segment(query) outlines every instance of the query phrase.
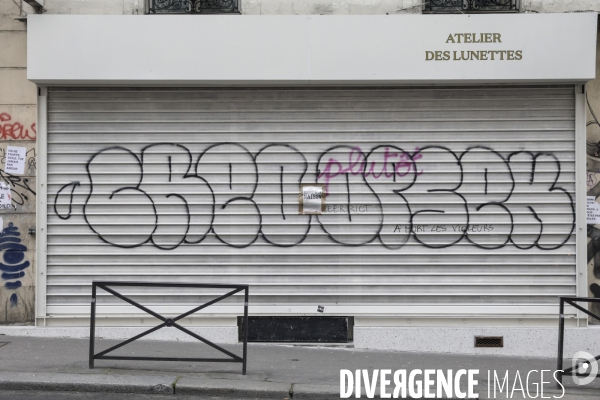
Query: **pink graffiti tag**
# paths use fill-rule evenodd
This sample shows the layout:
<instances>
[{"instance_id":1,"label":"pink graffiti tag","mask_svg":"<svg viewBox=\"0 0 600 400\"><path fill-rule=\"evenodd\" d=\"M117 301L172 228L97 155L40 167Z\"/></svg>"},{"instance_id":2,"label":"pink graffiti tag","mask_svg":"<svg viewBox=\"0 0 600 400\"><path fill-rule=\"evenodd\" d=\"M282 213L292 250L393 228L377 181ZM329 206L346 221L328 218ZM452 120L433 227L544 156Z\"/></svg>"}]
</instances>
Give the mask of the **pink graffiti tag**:
<instances>
[{"instance_id":1,"label":"pink graffiti tag","mask_svg":"<svg viewBox=\"0 0 600 400\"><path fill-rule=\"evenodd\" d=\"M378 174L375 172L377 162L372 161L369 168L363 152L360 147L355 146L351 150L348 157L348 168L342 168L342 164L337 160L333 158L329 159L323 171L319 173L317 179L325 178L325 185L326 193L328 195L329 181L337 176L348 173L355 175L363 175L366 179L370 174L373 178L378 179L382 177L391 178L395 175L401 177L408 175L411 171L413 167L413 160L415 161L423 157L418 146L416 147L414 153L410 154L406 153L399 154L395 152L390 152L388 147L385 148L383 166ZM392 162L395 157L399 159L395 166L395 170L388 172L388 162ZM423 171L416 171L412 172L418 175L423 174ZM331 169L335 166L335 172Z\"/></svg>"}]
</instances>

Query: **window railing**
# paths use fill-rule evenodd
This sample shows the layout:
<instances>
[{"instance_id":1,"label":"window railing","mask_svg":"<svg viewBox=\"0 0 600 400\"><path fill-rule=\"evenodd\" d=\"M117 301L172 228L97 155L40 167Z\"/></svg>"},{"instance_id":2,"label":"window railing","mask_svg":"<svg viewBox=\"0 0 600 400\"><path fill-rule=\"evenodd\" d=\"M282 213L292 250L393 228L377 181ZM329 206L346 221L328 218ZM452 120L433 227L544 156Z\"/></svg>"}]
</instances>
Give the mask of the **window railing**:
<instances>
[{"instance_id":1,"label":"window railing","mask_svg":"<svg viewBox=\"0 0 600 400\"><path fill-rule=\"evenodd\" d=\"M148 0L149 4L148 9L150 13L161 14L211 14L240 13L239 6L239 0Z\"/></svg>"},{"instance_id":2,"label":"window railing","mask_svg":"<svg viewBox=\"0 0 600 400\"><path fill-rule=\"evenodd\" d=\"M518 12L518 0L426 0L422 13L485 13L508 12Z\"/></svg>"}]
</instances>

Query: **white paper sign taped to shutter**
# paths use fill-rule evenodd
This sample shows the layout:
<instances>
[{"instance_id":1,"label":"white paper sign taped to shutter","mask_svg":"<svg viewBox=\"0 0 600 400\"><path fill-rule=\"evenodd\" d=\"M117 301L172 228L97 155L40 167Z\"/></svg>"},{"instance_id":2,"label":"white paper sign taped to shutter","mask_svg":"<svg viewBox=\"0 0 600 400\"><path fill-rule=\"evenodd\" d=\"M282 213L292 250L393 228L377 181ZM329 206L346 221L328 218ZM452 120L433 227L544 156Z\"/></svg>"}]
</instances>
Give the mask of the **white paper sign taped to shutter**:
<instances>
[{"instance_id":1,"label":"white paper sign taped to shutter","mask_svg":"<svg viewBox=\"0 0 600 400\"><path fill-rule=\"evenodd\" d=\"M595 196L586 196L587 202L586 201L587 209L587 224L600 224L600 204L596 200Z\"/></svg>"},{"instance_id":2,"label":"white paper sign taped to shutter","mask_svg":"<svg viewBox=\"0 0 600 400\"><path fill-rule=\"evenodd\" d=\"M0 209L12 209L11 192L10 188L7 184L0 182Z\"/></svg>"},{"instance_id":3,"label":"white paper sign taped to shutter","mask_svg":"<svg viewBox=\"0 0 600 400\"><path fill-rule=\"evenodd\" d=\"M301 185L299 200L299 214L321 214L325 209L325 190L323 185L314 184L306 185Z\"/></svg>"},{"instance_id":4,"label":"white paper sign taped to shutter","mask_svg":"<svg viewBox=\"0 0 600 400\"><path fill-rule=\"evenodd\" d=\"M4 171L13 174L24 174L26 154L27 149L25 147L21 147L7 146L6 156L5 161L5 166Z\"/></svg>"}]
</instances>

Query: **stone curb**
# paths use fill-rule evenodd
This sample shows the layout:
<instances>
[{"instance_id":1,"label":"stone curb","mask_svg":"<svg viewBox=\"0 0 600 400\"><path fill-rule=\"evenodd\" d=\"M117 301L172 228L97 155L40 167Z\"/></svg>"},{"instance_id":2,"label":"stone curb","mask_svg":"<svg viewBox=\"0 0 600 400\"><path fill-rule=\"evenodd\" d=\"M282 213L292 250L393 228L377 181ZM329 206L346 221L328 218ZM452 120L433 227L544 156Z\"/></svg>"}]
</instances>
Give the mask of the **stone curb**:
<instances>
[{"instance_id":1,"label":"stone curb","mask_svg":"<svg viewBox=\"0 0 600 400\"><path fill-rule=\"evenodd\" d=\"M300 399L320 400L339 399L340 397L340 388L338 384L337 386L331 385L300 384L293 384L293 400ZM362 397L366 398L365 396Z\"/></svg>"},{"instance_id":2,"label":"stone curb","mask_svg":"<svg viewBox=\"0 0 600 400\"><path fill-rule=\"evenodd\" d=\"M291 383L289 383L227 379L223 379L201 378L189 376L184 376L178 380L175 386L175 393L178 395L197 395L218 396L231 397L235 396L242 397L254 397L279 399L290 398L290 393Z\"/></svg>"},{"instance_id":3,"label":"stone curb","mask_svg":"<svg viewBox=\"0 0 600 400\"><path fill-rule=\"evenodd\" d=\"M97 392L151 394L159 394L196 395L230 397L250 397L301 400L305 399L318 400L339 399L339 387L335 385L297 384L237 379L223 379L188 376L181 377L174 375L132 375L53 373L10 372L0 372L0 390L74 391L83 392ZM600 398L600 393L596 390L580 390L568 387L564 398L582 399L595 399ZM545 390L545 394L550 395L556 394L560 395L562 391L552 390ZM481 400L489 399L484 391L478 390ZM499 395L498 400L504 398Z\"/></svg>"},{"instance_id":4,"label":"stone curb","mask_svg":"<svg viewBox=\"0 0 600 400\"><path fill-rule=\"evenodd\" d=\"M90 392L140 393L145 394L174 394L172 383L178 378L174 375L137 376L133 375L110 375L51 373L0 372L0 389L9 390L73 391Z\"/></svg>"},{"instance_id":5,"label":"stone curb","mask_svg":"<svg viewBox=\"0 0 600 400\"><path fill-rule=\"evenodd\" d=\"M174 375L131 375L52 373L9 372L0 372L0 390L74 391L85 392L133 393L140 394L158 394L199 395L233 397L261 397L278 399L289 398L290 394L291 383L267 382L243 380L204 378L187 376L181 377Z\"/></svg>"}]
</instances>

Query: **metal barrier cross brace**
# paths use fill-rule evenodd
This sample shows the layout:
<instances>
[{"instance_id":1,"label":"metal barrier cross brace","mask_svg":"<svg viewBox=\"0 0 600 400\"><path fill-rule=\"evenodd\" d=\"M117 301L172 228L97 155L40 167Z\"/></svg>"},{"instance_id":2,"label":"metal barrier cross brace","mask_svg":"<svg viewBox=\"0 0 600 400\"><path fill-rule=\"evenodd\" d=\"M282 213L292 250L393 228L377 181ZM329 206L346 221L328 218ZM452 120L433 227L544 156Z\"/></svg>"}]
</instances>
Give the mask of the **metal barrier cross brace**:
<instances>
[{"instance_id":1,"label":"metal barrier cross brace","mask_svg":"<svg viewBox=\"0 0 600 400\"><path fill-rule=\"evenodd\" d=\"M94 359L127 360L162 361L216 362L242 362L242 373L246 375L247 355L248 298L249 294L249 285L209 284L179 283L172 283L122 282L92 281L92 288L90 331L89 362L89 368L94 369ZM244 316L243 353L242 357L236 355L178 324L177 321L235 294L243 290L245 291L244 302ZM96 300L97 287L136 307L162 321L162 323L104 351L94 354L95 334ZM170 357L143 357L107 356L107 354L115 350L164 327L173 327L201 341L219 351L229 356L229 358L192 358ZM223 295L173 318L166 318L108 287L110 286L158 287L213 288L235 289Z\"/></svg>"},{"instance_id":2,"label":"metal barrier cross brace","mask_svg":"<svg viewBox=\"0 0 600 400\"><path fill-rule=\"evenodd\" d=\"M577 376L589 376L586 374L581 374L576 371L585 363L585 361L564 370L563 369L564 325L564 311L565 303L567 303L578 310L596 319L600 320L600 316L593 313L576 304L576 302L600 303L600 298L569 297L560 297L559 320L559 333L557 363L557 374L558 380L562 385L562 379L564 375ZM600 360L600 355L594 357L596 361ZM596 377L600 376L598 373Z\"/></svg>"}]
</instances>

